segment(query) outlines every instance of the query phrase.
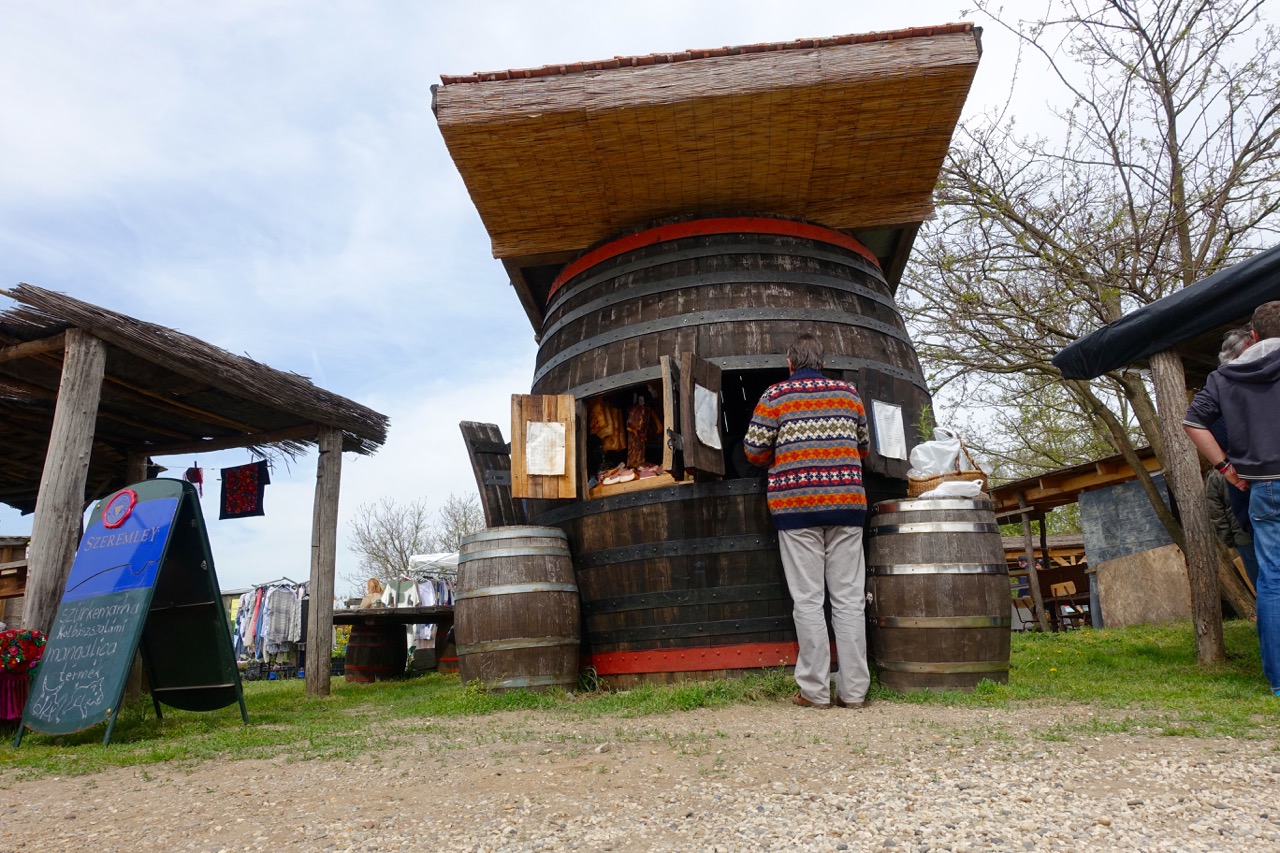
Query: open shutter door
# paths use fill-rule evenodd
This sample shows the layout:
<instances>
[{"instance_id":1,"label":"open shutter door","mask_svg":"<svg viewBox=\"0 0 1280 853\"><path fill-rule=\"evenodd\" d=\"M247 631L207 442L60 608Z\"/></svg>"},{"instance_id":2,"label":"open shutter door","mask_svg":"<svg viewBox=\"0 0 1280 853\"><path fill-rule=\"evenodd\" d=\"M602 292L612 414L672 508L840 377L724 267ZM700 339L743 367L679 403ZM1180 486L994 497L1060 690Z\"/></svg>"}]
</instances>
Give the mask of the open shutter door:
<instances>
[{"instance_id":1,"label":"open shutter door","mask_svg":"<svg viewBox=\"0 0 1280 853\"><path fill-rule=\"evenodd\" d=\"M513 501L511 493L511 447L504 442L499 426L492 424L463 421L460 426L476 480L487 527L494 527L527 524L523 505Z\"/></svg>"},{"instance_id":2,"label":"open shutter door","mask_svg":"<svg viewBox=\"0 0 1280 853\"><path fill-rule=\"evenodd\" d=\"M722 405L721 394L721 371L719 367L690 353L679 353L678 357L679 367L679 428L682 437L685 467L706 473L723 476L725 472Z\"/></svg>"},{"instance_id":3,"label":"open shutter door","mask_svg":"<svg viewBox=\"0 0 1280 853\"><path fill-rule=\"evenodd\" d=\"M660 359L663 388L663 421L664 431L662 468L678 481L684 478L683 452L683 446L680 430L680 367L677 359L663 354Z\"/></svg>"},{"instance_id":4,"label":"open shutter door","mask_svg":"<svg viewBox=\"0 0 1280 853\"><path fill-rule=\"evenodd\" d=\"M579 452L576 424L577 403L572 395L541 396L537 395L512 395L511 492L512 498L560 499L577 497L577 483Z\"/></svg>"},{"instance_id":5,"label":"open shutter door","mask_svg":"<svg viewBox=\"0 0 1280 853\"><path fill-rule=\"evenodd\" d=\"M857 384L866 411L871 442L870 453L863 466L870 472L893 478L904 479L909 468L909 452L915 443L912 431L912 414L902 406L901 401L909 398L908 380L896 378L870 368L862 368Z\"/></svg>"}]
</instances>

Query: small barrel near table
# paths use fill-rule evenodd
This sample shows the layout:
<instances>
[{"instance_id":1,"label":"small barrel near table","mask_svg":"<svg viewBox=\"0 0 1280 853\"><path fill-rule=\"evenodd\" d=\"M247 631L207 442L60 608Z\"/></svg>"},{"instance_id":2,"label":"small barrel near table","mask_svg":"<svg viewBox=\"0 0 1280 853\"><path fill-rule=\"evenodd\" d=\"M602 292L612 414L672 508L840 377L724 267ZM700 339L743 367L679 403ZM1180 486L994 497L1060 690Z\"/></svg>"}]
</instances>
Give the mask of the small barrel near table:
<instances>
[{"instance_id":1,"label":"small barrel near table","mask_svg":"<svg viewBox=\"0 0 1280 853\"><path fill-rule=\"evenodd\" d=\"M941 498L892 500L878 503L870 523L868 566L868 614L871 657L881 683L894 690L970 690L984 679L1006 684L1008 678L1011 624L1008 574L998 526L991 502L985 499Z\"/></svg>"},{"instance_id":2,"label":"small barrel near table","mask_svg":"<svg viewBox=\"0 0 1280 853\"><path fill-rule=\"evenodd\" d=\"M405 677L407 660L407 644L405 626L398 624L374 624L354 623L347 646L344 674L347 681L364 683Z\"/></svg>"},{"instance_id":3,"label":"small barrel near table","mask_svg":"<svg viewBox=\"0 0 1280 853\"><path fill-rule=\"evenodd\" d=\"M455 635L460 676L464 684L476 679L492 691L521 688L573 687L577 681L580 639L578 591L566 535L557 528L527 526L491 527L470 535L461 542L458 563L458 587L455 599Z\"/></svg>"}]
</instances>

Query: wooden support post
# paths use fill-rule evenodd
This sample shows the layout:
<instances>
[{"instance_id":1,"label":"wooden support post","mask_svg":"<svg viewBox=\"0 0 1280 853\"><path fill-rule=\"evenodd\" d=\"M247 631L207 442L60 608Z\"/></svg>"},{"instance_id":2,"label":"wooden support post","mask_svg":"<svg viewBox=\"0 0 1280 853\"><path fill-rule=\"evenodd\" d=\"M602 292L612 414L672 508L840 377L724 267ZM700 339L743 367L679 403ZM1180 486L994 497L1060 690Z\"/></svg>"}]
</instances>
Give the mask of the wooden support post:
<instances>
[{"instance_id":1,"label":"wooden support post","mask_svg":"<svg viewBox=\"0 0 1280 853\"><path fill-rule=\"evenodd\" d=\"M1028 562L1028 575L1031 595L1035 606L1038 623L1042 632L1048 632L1050 628L1040 586L1038 572L1035 567L1035 561L1032 537L1030 525L1030 511L1027 505L1024 493L1018 492L1018 504L1022 511L1021 518L1023 527L1024 543L1024 549Z\"/></svg>"},{"instance_id":2,"label":"wooden support post","mask_svg":"<svg viewBox=\"0 0 1280 853\"><path fill-rule=\"evenodd\" d=\"M79 541L82 524L84 497L105 367L106 347L102 341L79 328L66 331L66 348L59 390L34 515L29 553L28 581L23 625L48 633L52 625Z\"/></svg>"},{"instance_id":3,"label":"wooden support post","mask_svg":"<svg viewBox=\"0 0 1280 853\"><path fill-rule=\"evenodd\" d=\"M128 453L126 465L125 483L132 484L144 481L147 477L147 470L148 454L145 452L135 452Z\"/></svg>"},{"instance_id":4,"label":"wooden support post","mask_svg":"<svg viewBox=\"0 0 1280 853\"><path fill-rule=\"evenodd\" d=\"M319 450L313 520L306 661L306 693L311 696L324 696L330 694L330 660L333 644L333 601L335 582L337 529L341 472L342 430L322 425L318 438Z\"/></svg>"}]
</instances>

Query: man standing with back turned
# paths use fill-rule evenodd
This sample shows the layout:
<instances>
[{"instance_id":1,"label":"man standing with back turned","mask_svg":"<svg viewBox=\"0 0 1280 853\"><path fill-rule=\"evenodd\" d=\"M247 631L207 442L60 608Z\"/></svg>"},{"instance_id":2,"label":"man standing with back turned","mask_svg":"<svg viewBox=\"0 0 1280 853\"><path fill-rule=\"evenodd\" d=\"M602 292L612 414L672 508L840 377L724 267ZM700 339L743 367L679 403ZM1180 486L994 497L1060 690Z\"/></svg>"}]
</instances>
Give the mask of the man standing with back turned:
<instances>
[{"instance_id":1,"label":"man standing with back turned","mask_svg":"<svg viewBox=\"0 0 1280 853\"><path fill-rule=\"evenodd\" d=\"M803 707L830 708L830 650L823 608L824 592L830 595L839 666L835 705L862 708L870 682L866 656L865 599L865 563L861 535L867 507L861 463L869 448L866 415L861 399L852 383L826 378L822 373L824 354L821 344L810 334L800 335L786 355L791 378L767 388L756 407L742 448L751 464L768 468L768 506L779 535L781 556L793 603L793 615L800 647L794 675L800 690L791 701Z\"/></svg>"},{"instance_id":2,"label":"man standing with back turned","mask_svg":"<svg viewBox=\"0 0 1280 853\"><path fill-rule=\"evenodd\" d=\"M1280 697L1280 300L1260 305L1253 314L1253 338L1258 342L1233 361L1222 365L1207 377L1205 387L1196 393L1183 421L1185 431L1202 455L1235 487L1250 491L1249 515L1254 527L1254 544L1259 567L1256 587L1259 639L1264 673L1274 693ZM1220 417L1225 421L1229 445L1225 452L1208 428Z\"/></svg>"}]
</instances>

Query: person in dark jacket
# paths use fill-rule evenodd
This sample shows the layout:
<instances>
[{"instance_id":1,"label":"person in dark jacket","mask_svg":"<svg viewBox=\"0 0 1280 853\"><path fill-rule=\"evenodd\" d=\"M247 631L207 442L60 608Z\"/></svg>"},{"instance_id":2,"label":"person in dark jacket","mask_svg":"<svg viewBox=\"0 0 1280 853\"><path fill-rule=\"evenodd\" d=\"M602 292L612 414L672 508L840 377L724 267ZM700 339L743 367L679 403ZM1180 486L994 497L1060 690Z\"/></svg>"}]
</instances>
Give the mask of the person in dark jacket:
<instances>
[{"instance_id":1,"label":"person in dark jacket","mask_svg":"<svg viewBox=\"0 0 1280 853\"><path fill-rule=\"evenodd\" d=\"M1263 304L1255 310L1252 323L1254 344L1239 357L1209 374L1204 388L1197 392L1184 417L1183 427L1196 448L1233 487L1250 492L1249 516L1254 528L1254 545L1259 568L1257 583L1258 632L1264 672L1274 693L1280 697L1280 427L1280 311L1280 300ZM1209 428L1221 417L1227 426L1228 447L1223 449Z\"/></svg>"}]
</instances>

